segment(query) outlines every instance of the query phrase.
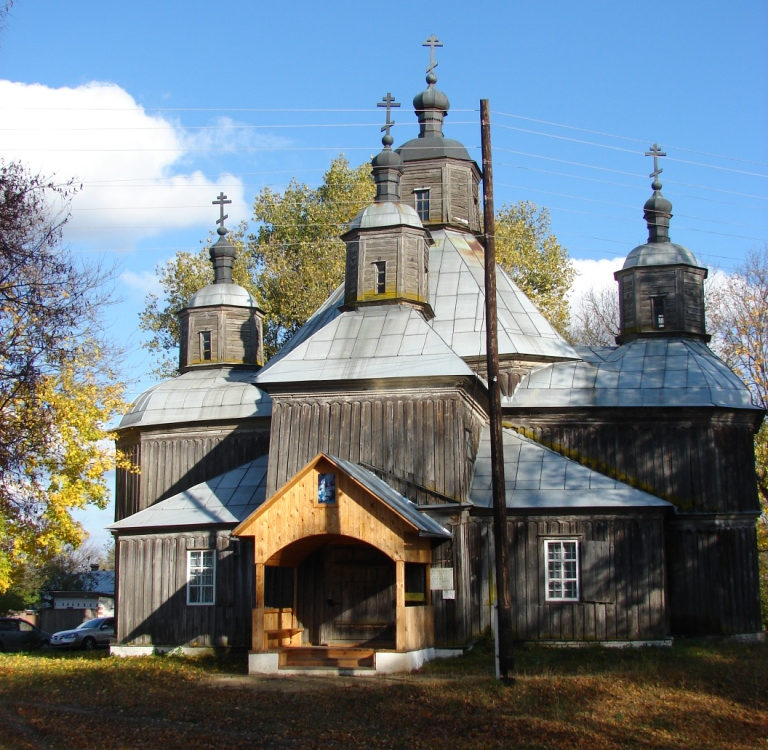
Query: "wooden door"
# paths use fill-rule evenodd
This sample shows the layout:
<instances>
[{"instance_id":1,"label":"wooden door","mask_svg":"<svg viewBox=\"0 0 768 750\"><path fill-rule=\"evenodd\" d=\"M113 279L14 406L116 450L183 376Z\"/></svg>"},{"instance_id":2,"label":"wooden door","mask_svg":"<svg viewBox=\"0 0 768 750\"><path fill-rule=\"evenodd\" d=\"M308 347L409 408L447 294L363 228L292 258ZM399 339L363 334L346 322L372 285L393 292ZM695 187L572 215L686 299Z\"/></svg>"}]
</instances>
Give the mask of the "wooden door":
<instances>
[{"instance_id":1,"label":"wooden door","mask_svg":"<svg viewBox=\"0 0 768 750\"><path fill-rule=\"evenodd\" d=\"M324 585L325 597L322 635L324 642L349 645L356 644L374 644L383 647L394 647L395 631L395 563L373 547L361 546L326 547L324 565Z\"/></svg>"}]
</instances>

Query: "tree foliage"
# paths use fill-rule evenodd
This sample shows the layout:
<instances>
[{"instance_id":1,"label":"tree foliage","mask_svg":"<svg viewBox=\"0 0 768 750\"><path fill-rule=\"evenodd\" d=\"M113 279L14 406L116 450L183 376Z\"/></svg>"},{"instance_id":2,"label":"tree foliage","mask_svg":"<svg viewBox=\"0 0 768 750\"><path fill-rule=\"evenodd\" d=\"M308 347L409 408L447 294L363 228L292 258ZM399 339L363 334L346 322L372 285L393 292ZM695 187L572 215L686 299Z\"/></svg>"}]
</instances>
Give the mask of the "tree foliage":
<instances>
[{"instance_id":1,"label":"tree foliage","mask_svg":"<svg viewBox=\"0 0 768 750\"><path fill-rule=\"evenodd\" d=\"M61 245L61 232L67 216L57 215L55 205L65 203L73 187L59 186L30 174L18 163L0 163L0 593L8 588L17 569L33 558L52 558L66 545L79 546L85 534L69 511L90 504L105 508L109 497L104 473L115 465L115 456L103 426L123 409L122 386L111 369L115 357L101 342L100 313L107 300L105 285L109 275L97 268L78 265Z\"/></svg>"},{"instance_id":2,"label":"tree foliage","mask_svg":"<svg viewBox=\"0 0 768 750\"><path fill-rule=\"evenodd\" d=\"M575 274L566 249L561 246L550 230L550 220L548 210L528 201L522 201L512 205L504 205L497 211L495 222L496 259L520 288L534 303L550 323L562 334L566 334L569 318L567 295Z\"/></svg>"}]
</instances>

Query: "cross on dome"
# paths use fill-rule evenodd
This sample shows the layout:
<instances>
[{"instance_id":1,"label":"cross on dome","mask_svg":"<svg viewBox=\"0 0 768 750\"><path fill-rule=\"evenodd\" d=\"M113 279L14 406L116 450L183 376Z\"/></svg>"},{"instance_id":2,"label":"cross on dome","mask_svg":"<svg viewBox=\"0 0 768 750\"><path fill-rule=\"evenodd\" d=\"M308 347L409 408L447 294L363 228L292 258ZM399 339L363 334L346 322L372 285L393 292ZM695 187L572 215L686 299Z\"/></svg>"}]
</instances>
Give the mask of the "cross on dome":
<instances>
[{"instance_id":1,"label":"cross on dome","mask_svg":"<svg viewBox=\"0 0 768 750\"><path fill-rule=\"evenodd\" d=\"M649 151L645 152L645 156L653 156L654 162L654 170L648 175L654 179L652 186L654 190L660 190L662 186L659 180L659 176L664 169L658 166L658 158L667 156L666 152L662 151L660 146L655 143L651 146Z\"/></svg>"},{"instance_id":2,"label":"cross on dome","mask_svg":"<svg viewBox=\"0 0 768 750\"><path fill-rule=\"evenodd\" d=\"M432 84L436 82L437 78L434 70L438 64L434 57L434 53L435 47L443 47L443 43L439 41L435 35L433 34L424 41L421 46L430 47L430 63L426 70L428 83Z\"/></svg>"},{"instance_id":3,"label":"cross on dome","mask_svg":"<svg viewBox=\"0 0 768 750\"><path fill-rule=\"evenodd\" d=\"M386 107L386 123L381 127L381 131L385 133L382 142L385 147L390 147L393 142L393 138L390 133L391 127L395 125L395 121L390 119L391 109L396 107L398 108L402 105L394 100L390 92L387 92L380 102L377 103L377 107Z\"/></svg>"},{"instance_id":4,"label":"cross on dome","mask_svg":"<svg viewBox=\"0 0 768 750\"><path fill-rule=\"evenodd\" d=\"M212 201L213 205L220 205L220 218L216 220L215 224L221 224L217 232L221 233L221 230L224 230L224 220L228 218L228 214L224 214L224 204L231 204L233 200L228 200L226 195L221 191L216 200Z\"/></svg>"}]
</instances>

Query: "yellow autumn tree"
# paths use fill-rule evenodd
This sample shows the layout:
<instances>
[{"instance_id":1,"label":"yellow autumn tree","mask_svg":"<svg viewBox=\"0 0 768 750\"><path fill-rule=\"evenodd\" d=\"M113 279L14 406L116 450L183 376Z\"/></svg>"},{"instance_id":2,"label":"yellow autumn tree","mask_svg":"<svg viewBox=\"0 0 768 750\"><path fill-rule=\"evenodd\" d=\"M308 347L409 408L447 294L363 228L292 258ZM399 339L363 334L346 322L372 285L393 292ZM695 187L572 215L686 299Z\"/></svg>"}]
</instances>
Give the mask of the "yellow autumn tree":
<instances>
[{"instance_id":1,"label":"yellow autumn tree","mask_svg":"<svg viewBox=\"0 0 768 750\"><path fill-rule=\"evenodd\" d=\"M104 473L116 464L106 425L123 409L122 388L111 368L116 359L100 338L100 313L108 300L107 275L101 269L77 264L61 244L61 232L67 216L51 206L66 206L72 185L62 186L29 174L21 164L0 162L0 593L12 586L16 572L30 562L56 556L65 546L77 547L85 534L70 512L89 504L104 507L108 498Z\"/></svg>"}]
</instances>

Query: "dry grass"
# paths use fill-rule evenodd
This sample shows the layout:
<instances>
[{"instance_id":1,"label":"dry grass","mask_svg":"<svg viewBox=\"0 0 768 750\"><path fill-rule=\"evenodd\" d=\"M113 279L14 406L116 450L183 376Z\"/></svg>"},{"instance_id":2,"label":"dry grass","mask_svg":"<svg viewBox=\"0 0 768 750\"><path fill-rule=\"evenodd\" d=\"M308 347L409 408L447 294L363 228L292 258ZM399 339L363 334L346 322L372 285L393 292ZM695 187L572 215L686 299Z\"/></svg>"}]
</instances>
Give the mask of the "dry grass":
<instances>
[{"instance_id":1,"label":"dry grass","mask_svg":"<svg viewBox=\"0 0 768 750\"><path fill-rule=\"evenodd\" d=\"M492 678L492 657L485 643L461 659L431 663L418 674L369 678L258 678L245 676L244 664L235 660L188 660L158 657L122 660L101 654L58 654L0 655L0 747L9 750L33 748L182 748L189 750L226 747L291 748L561 748L768 748L768 645L690 643L667 649L553 649L526 647L517 650L517 680L513 687L503 687Z\"/></svg>"}]
</instances>

